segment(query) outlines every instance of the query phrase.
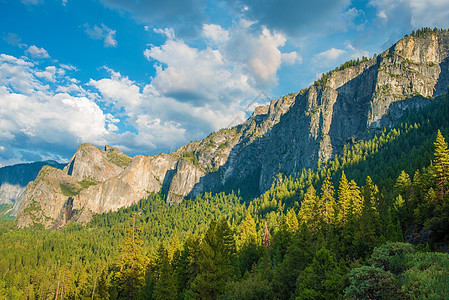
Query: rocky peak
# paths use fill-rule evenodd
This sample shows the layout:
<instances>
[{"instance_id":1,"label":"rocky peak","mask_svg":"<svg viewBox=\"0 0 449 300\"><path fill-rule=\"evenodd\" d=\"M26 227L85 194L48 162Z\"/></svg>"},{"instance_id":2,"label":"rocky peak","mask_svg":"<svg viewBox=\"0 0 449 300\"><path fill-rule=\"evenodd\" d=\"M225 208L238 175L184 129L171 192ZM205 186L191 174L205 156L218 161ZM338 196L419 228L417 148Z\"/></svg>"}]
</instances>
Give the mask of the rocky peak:
<instances>
[{"instance_id":1,"label":"rocky peak","mask_svg":"<svg viewBox=\"0 0 449 300\"><path fill-rule=\"evenodd\" d=\"M124 168L128 165L131 160L132 159L122 152L110 146L106 146L104 151L94 146L86 143L79 146L76 152L72 157L68 165L64 168L64 172L68 175L73 177L76 180L81 180L88 179L100 182L117 175L122 172Z\"/></svg>"},{"instance_id":2,"label":"rocky peak","mask_svg":"<svg viewBox=\"0 0 449 300\"><path fill-rule=\"evenodd\" d=\"M281 172L285 175L299 174L304 168L315 169L342 151L345 144L386 126L392 126L408 107L420 108L428 104L429 98L447 92L449 81L449 33L445 31L426 34L422 36L406 36L386 51L372 59L348 63L326 74L315 84L308 88L272 101L267 105L256 108L251 117L240 125L212 133L202 141L191 142L172 153L153 156L137 156L132 159L113 147L107 146L102 150L88 144L81 145L64 171L69 178L79 184L86 179L94 179L97 184L84 189L71 198L60 199L55 196L48 196L59 208L59 214L83 222L88 221L93 213L100 213L126 206L137 201L151 192L161 192L167 195L168 204L178 203L186 197L193 197L205 191L219 191L240 188L262 192L270 188L276 175ZM37 188L30 186L27 190L29 203L43 195L43 189L50 193L58 193L57 188Z\"/></svg>"}]
</instances>

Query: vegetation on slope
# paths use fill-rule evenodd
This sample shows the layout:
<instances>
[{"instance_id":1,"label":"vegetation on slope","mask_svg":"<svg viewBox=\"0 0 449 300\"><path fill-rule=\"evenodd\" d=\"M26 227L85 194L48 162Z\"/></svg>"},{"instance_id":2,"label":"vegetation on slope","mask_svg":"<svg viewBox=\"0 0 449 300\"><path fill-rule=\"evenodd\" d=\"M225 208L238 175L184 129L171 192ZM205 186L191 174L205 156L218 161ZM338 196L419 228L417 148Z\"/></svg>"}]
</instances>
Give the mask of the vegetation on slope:
<instances>
[{"instance_id":1,"label":"vegetation on slope","mask_svg":"<svg viewBox=\"0 0 449 300\"><path fill-rule=\"evenodd\" d=\"M397 128L381 131L368 140L349 144L343 153L317 171L306 170L297 177L284 178L281 173L272 188L257 199L245 204L237 193L206 194L178 205L166 206L161 195L155 194L130 207L111 213L98 215L85 227L72 224L59 231L49 231L37 226L28 229L16 230L12 222L0 222L0 296L9 299L63 298L68 299L92 298L101 299L332 299L344 298L353 299L384 298L407 299L441 297L448 293L448 278L446 272L449 262L449 254L428 251L447 251L449 226L449 151L444 137L449 137L449 98L443 95L424 111L408 113Z\"/></svg>"}]
</instances>

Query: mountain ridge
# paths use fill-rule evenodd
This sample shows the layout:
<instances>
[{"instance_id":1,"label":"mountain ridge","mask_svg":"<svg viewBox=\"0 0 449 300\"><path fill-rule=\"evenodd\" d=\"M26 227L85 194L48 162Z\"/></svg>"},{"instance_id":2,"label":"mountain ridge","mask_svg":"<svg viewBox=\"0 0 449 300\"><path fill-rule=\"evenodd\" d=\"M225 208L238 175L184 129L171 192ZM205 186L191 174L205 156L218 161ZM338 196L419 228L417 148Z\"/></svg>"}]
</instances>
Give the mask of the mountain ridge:
<instances>
[{"instance_id":1,"label":"mountain ridge","mask_svg":"<svg viewBox=\"0 0 449 300\"><path fill-rule=\"evenodd\" d=\"M246 182L246 188L256 194L268 190L278 172L287 175L297 174L308 168L315 169L342 151L348 140L355 140L392 125L410 107L420 108L430 103L429 99L446 92L449 81L449 33L444 31L420 36L408 35L378 56L350 67L328 73L319 81L308 88L272 101L269 105L256 108L251 117L240 125L212 133L202 141L189 143L170 154L160 154L153 156L136 156L121 170L117 169L117 174L101 178L94 176L92 168L77 180L91 176L101 180L57 205L62 212L70 201L73 212L68 220L88 221L93 213L100 213L130 205L152 192L162 192L167 195L167 204L178 203L187 197L193 197L203 192L238 188L239 183ZM26 199L21 206L22 213L33 197L32 189L27 188ZM53 212L54 223L48 222L46 226L63 226L66 221L60 222ZM18 227L29 226L21 221L22 216L17 216ZM105 169L105 162L97 161L94 166ZM69 174L69 166L64 173ZM83 168L89 170L89 164Z\"/></svg>"}]
</instances>

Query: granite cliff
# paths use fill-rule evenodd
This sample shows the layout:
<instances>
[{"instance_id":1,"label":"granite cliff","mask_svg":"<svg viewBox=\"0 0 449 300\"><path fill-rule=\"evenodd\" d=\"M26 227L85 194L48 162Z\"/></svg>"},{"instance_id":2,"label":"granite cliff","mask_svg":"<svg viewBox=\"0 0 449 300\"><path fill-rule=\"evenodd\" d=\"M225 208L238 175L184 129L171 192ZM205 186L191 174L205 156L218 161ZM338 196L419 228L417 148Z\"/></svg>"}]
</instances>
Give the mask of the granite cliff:
<instances>
[{"instance_id":1,"label":"granite cliff","mask_svg":"<svg viewBox=\"0 0 449 300\"><path fill-rule=\"evenodd\" d=\"M79 149L59 179L64 182L53 181L48 178L47 183L40 183L45 172L41 172L34 183L28 185L17 219L18 226L27 226L31 224L27 207L42 207L46 227L59 227L71 220L88 221L93 213L101 213L129 205L139 200L150 192L161 192L167 195L168 204L178 203L187 197L193 197L205 191L219 191L246 187L248 192L259 193L268 189L279 172L288 175L299 173L305 168L315 169L335 155L341 153L345 144L351 141L366 137L374 132L393 125L408 107L420 108L429 104L431 98L447 92L449 81L449 31L425 33L419 36L407 35L389 49L374 58L329 72L313 85L308 88L272 101L269 105L256 108L252 116L241 125L212 133L202 141L192 142L172 153L152 156L137 156L123 164L112 161L111 156L118 156L121 163L127 156L115 149L97 150L82 154ZM69 197L56 189L65 183L76 187L76 193ZM62 198L38 198L39 193L57 195ZM79 187L83 180L89 180L93 185ZM55 208L46 208L49 204L38 204L49 200ZM43 188L45 184L54 189Z\"/></svg>"},{"instance_id":2,"label":"granite cliff","mask_svg":"<svg viewBox=\"0 0 449 300\"><path fill-rule=\"evenodd\" d=\"M12 206L8 214L16 216L18 208L23 197L27 184L35 179L41 169L45 165L50 165L56 168L62 169L66 164L60 164L55 161L43 161L41 162L26 163L7 166L0 168L0 204L8 204Z\"/></svg>"}]
</instances>

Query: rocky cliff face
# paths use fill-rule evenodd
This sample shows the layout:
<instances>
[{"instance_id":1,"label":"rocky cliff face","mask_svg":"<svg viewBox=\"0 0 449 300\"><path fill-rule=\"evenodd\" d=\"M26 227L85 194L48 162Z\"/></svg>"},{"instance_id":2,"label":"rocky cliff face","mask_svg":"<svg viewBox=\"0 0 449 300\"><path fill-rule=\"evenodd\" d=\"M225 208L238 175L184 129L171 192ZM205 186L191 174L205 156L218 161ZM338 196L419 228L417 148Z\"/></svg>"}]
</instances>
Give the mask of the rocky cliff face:
<instances>
[{"instance_id":1,"label":"rocky cliff face","mask_svg":"<svg viewBox=\"0 0 449 300\"><path fill-rule=\"evenodd\" d=\"M267 132L244 145L243 139L233 148L228 161L222 168L226 178L244 178L252 172L257 172L260 193L271 187L275 174L281 172L287 175L299 173L305 168L315 169L321 164L342 151L346 142L366 136L368 130L374 131L385 126L392 126L405 109L412 106L419 108L428 104L431 98L447 92L449 81L449 32L429 33L422 37L407 36L380 55L357 66L330 73L324 84L312 86L296 95L293 102L281 116L279 123L269 124ZM254 116L242 125L242 129L260 125L260 121ZM255 131L249 131L253 136Z\"/></svg>"},{"instance_id":2,"label":"rocky cliff face","mask_svg":"<svg viewBox=\"0 0 449 300\"><path fill-rule=\"evenodd\" d=\"M70 220L77 220L83 211L77 203L74 203L74 197L88 187L97 185L112 177L119 175L130 162L131 158L115 148L108 146L103 150L89 144L83 144L78 147L77 151L72 157L68 165L62 170L47 166L43 167L37 176L36 179L28 184L23 195L23 199L19 205L16 220L18 227L26 227L38 223L42 224L47 228L58 228L64 225Z\"/></svg>"},{"instance_id":3,"label":"rocky cliff face","mask_svg":"<svg viewBox=\"0 0 449 300\"><path fill-rule=\"evenodd\" d=\"M13 204L13 209L9 212L12 216L16 216L18 208L23 197L27 184L31 181L35 179L41 169L45 165L49 165L61 169L66 165L57 163L56 161L45 161L41 162L27 163L13 165L0 168L0 204Z\"/></svg>"},{"instance_id":4,"label":"rocky cliff face","mask_svg":"<svg viewBox=\"0 0 449 300\"><path fill-rule=\"evenodd\" d=\"M39 173L36 179L28 184L26 190L23 201L21 203L17 215L16 221L19 228L27 227L36 223L44 225L47 228L57 228L66 223L71 217L71 208L66 206L71 206L70 193L81 188L80 184L70 176L66 174L61 170L48 166L44 166Z\"/></svg>"},{"instance_id":5,"label":"rocky cliff face","mask_svg":"<svg viewBox=\"0 0 449 300\"><path fill-rule=\"evenodd\" d=\"M60 201L60 214L70 215L72 220L88 221L93 213L100 213L130 205L151 192L161 192L167 195L168 204L178 203L186 197L193 197L205 191L217 191L248 186L259 192L267 190L271 185L275 176L280 172L286 175L299 173L305 168L315 169L341 151L347 142L364 137L369 133L394 124L406 109L411 106L419 108L428 104L431 98L446 92L449 84L449 33L445 31L437 33L428 33L420 37L407 36L380 55L366 62L328 74L320 83L303 90L297 94L290 94L272 102L266 106L258 107L247 121L236 127L212 133L202 141L189 143L173 153L146 157L136 155L128 165L111 161L112 156L123 162L126 155L111 148L104 151L89 145L80 146L90 150L79 149L64 172L74 181L93 180L98 183L83 190L68 200ZM32 185L25 194L31 199L36 199L32 191L37 191ZM72 212L67 214L70 205Z\"/></svg>"}]
</instances>

